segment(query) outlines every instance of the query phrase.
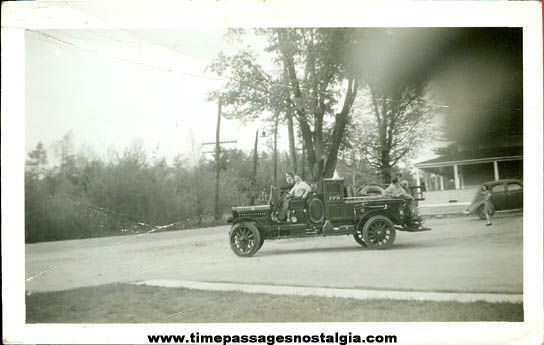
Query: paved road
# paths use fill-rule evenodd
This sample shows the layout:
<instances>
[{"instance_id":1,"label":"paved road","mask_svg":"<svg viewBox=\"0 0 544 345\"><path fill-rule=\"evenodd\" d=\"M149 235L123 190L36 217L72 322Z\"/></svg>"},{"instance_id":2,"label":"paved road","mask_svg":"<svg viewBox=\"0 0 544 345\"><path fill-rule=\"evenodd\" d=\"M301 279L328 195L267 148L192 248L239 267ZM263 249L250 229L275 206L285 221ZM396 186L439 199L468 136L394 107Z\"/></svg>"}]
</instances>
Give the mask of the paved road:
<instances>
[{"instance_id":1,"label":"paved road","mask_svg":"<svg viewBox=\"0 0 544 345\"><path fill-rule=\"evenodd\" d=\"M430 219L426 224L434 229L428 232L414 233L398 232L394 248L384 251L375 251L362 248L349 236L321 238L266 241L262 249L253 258L239 258L231 252L227 238L227 227L221 227L131 236L52 242L26 245L26 278L36 276L26 286L30 292L60 290L118 282L130 282L154 279L175 279L212 282L224 282L371 289L482 292L522 293L522 215L499 215L491 228L473 217ZM34 275L47 270L43 275Z\"/></svg>"}]
</instances>

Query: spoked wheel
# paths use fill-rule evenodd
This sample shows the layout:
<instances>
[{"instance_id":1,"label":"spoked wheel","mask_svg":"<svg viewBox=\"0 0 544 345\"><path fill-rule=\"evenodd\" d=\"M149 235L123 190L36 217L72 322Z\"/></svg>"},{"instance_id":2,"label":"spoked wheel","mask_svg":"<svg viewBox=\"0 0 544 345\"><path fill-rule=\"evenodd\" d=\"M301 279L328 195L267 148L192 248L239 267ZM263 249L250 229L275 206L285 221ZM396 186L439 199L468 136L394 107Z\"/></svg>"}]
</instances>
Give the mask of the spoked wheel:
<instances>
[{"instance_id":1,"label":"spoked wheel","mask_svg":"<svg viewBox=\"0 0 544 345\"><path fill-rule=\"evenodd\" d=\"M363 237L363 227L364 223L363 221L359 221L357 225L355 233L353 235L354 238L357 243L363 247L367 247L367 244L364 242Z\"/></svg>"},{"instance_id":2,"label":"spoked wheel","mask_svg":"<svg viewBox=\"0 0 544 345\"><path fill-rule=\"evenodd\" d=\"M376 215L367 220L363 226L362 234L363 240L368 247L374 249L386 249L390 248L393 244L396 236L396 231L393 223L389 218L380 215Z\"/></svg>"},{"instance_id":3,"label":"spoked wheel","mask_svg":"<svg viewBox=\"0 0 544 345\"><path fill-rule=\"evenodd\" d=\"M249 257L255 254L259 249L262 245L262 240L259 231L256 226L252 223L244 222L235 225L231 231L230 238L230 244L231 248L236 255L243 257Z\"/></svg>"}]
</instances>

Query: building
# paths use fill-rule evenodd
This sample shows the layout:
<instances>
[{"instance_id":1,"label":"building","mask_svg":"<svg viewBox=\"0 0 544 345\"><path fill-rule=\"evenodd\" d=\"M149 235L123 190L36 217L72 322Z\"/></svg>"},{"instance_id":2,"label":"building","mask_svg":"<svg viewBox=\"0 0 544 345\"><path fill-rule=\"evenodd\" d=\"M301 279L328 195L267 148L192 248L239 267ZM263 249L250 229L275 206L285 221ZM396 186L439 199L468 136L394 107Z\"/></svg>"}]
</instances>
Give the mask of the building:
<instances>
[{"instance_id":1,"label":"building","mask_svg":"<svg viewBox=\"0 0 544 345\"><path fill-rule=\"evenodd\" d=\"M498 142L493 142L486 146L473 147L468 145L452 144L436 151L440 156L436 158L414 164L417 184L425 187L429 201L437 203L457 201L464 202L470 201L476 189L484 182L508 178L523 179L523 141L521 136L504 137Z\"/></svg>"}]
</instances>

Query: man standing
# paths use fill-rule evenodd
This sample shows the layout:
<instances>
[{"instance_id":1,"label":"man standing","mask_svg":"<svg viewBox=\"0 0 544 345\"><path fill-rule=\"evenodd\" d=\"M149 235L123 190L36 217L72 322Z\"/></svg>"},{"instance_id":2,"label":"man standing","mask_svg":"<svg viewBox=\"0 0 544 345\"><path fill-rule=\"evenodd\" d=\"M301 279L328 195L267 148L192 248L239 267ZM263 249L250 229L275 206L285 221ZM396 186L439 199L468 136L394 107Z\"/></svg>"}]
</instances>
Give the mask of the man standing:
<instances>
[{"instance_id":1,"label":"man standing","mask_svg":"<svg viewBox=\"0 0 544 345\"><path fill-rule=\"evenodd\" d=\"M305 199L312 190L312 188L297 175L295 175L294 178L295 183L289 193L284 197L278 217L280 221L284 221L287 219L287 215L289 207L290 200L294 198L299 199Z\"/></svg>"}]
</instances>

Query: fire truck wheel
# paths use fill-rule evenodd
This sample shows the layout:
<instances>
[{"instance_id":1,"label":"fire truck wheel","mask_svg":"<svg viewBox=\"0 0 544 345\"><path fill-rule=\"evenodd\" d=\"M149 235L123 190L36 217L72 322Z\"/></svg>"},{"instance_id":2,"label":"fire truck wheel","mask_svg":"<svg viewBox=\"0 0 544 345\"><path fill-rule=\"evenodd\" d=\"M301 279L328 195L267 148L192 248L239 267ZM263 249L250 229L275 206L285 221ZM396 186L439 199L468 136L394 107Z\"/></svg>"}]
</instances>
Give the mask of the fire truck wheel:
<instances>
[{"instance_id":1,"label":"fire truck wheel","mask_svg":"<svg viewBox=\"0 0 544 345\"><path fill-rule=\"evenodd\" d=\"M388 217L381 215L377 215L372 217L365 222L363 226L363 240L369 248L374 249L386 249L390 248L393 244L395 240L396 235L396 231L393 223Z\"/></svg>"},{"instance_id":2,"label":"fire truck wheel","mask_svg":"<svg viewBox=\"0 0 544 345\"><path fill-rule=\"evenodd\" d=\"M261 237L258 229L253 223L247 222L243 222L234 225L230 233L230 244L231 248L236 255L243 257L249 257L255 254L259 250L261 242Z\"/></svg>"},{"instance_id":3,"label":"fire truck wheel","mask_svg":"<svg viewBox=\"0 0 544 345\"><path fill-rule=\"evenodd\" d=\"M363 220L361 220L357 223L356 228L356 230L353 236L356 242L363 247L367 247L367 244L364 242L363 237L363 228L364 224Z\"/></svg>"},{"instance_id":4,"label":"fire truck wheel","mask_svg":"<svg viewBox=\"0 0 544 345\"><path fill-rule=\"evenodd\" d=\"M259 241L258 247L256 251L260 250L264 243L264 239L261 235L260 243Z\"/></svg>"}]
</instances>

